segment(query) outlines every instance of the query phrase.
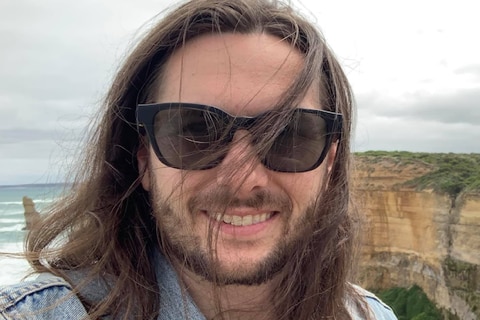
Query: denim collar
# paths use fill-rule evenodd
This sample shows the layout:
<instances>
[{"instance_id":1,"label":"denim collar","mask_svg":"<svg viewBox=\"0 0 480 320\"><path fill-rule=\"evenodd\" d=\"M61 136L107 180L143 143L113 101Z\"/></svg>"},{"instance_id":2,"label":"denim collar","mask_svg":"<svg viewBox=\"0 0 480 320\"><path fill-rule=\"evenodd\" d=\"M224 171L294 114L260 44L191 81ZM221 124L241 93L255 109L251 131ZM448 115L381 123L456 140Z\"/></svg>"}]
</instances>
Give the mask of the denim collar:
<instances>
[{"instance_id":1,"label":"denim collar","mask_svg":"<svg viewBox=\"0 0 480 320\"><path fill-rule=\"evenodd\" d=\"M157 280L160 292L160 314L157 319L160 320L181 319L202 320L206 319L195 304L190 296L180 285L177 273L175 271L172 266L162 254L156 251L154 258Z\"/></svg>"},{"instance_id":2,"label":"denim collar","mask_svg":"<svg viewBox=\"0 0 480 320\"><path fill-rule=\"evenodd\" d=\"M195 304L189 294L181 287L178 276L171 264L160 252L156 250L153 255L153 262L155 265L155 271L159 290L160 300L160 310L157 320L185 319L194 320L204 320L206 319ZM65 273L73 285L80 285L79 292L82 297L85 301L93 304L97 303L106 297L111 286L114 285L114 281L109 281L101 276L93 279L86 285L82 287L82 282L88 273L84 270L70 270Z\"/></svg>"}]
</instances>

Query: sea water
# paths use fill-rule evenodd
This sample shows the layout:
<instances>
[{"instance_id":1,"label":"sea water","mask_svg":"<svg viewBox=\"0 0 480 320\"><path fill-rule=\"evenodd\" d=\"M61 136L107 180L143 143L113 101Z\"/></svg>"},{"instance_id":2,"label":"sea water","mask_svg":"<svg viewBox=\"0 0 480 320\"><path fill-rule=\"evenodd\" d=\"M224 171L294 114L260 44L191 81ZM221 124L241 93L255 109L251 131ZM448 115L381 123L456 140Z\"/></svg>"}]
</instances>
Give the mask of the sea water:
<instances>
[{"instance_id":1,"label":"sea water","mask_svg":"<svg viewBox=\"0 0 480 320\"><path fill-rule=\"evenodd\" d=\"M41 213L56 199L57 199L65 187L61 184L34 184L31 185L0 186L0 252L19 253L23 251L23 242L28 231L24 230L25 226L24 210L23 205L22 198L26 196L32 199L35 205L35 210ZM31 270L26 260L8 257L4 255L0 255L0 285L11 284L19 281L28 274Z\"/></svg>"}]
</instances>

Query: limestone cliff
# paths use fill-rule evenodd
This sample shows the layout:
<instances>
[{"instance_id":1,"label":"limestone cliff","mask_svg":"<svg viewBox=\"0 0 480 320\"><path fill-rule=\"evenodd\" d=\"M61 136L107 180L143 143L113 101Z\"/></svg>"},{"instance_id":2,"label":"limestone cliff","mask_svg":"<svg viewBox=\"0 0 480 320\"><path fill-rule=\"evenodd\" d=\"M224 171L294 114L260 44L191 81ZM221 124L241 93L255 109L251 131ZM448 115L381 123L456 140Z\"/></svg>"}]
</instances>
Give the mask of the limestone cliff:
<instances>
[{"instance_id":1,"label":"limestone cliff","mask_svg":"<svg viewBox=\"0 0 480 320\"><path fill-rule=\"evenodd\" d=\"M451 192L435 191L435 184L427 184L428 188L419 191L419 184L410 183L439 170L437 164L420 160L401 157L371 155L367 153L356 156L355 190L360 209L367 215L369 226L364 235L364 242L361 260L361 277L362 285L371 289L384 289L396 286L407 287L417 283L440 307L448 309L462 319L480 319L480 192L466 188L450 188Z\"/></svg>"}]
</instances>

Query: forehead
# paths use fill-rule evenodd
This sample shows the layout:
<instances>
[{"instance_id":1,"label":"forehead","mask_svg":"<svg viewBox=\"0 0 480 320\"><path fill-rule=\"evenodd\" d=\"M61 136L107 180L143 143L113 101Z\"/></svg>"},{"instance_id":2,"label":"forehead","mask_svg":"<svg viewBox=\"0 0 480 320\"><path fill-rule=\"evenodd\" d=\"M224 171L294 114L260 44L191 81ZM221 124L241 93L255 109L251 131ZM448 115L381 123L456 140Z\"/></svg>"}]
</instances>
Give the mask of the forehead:
<instances>
[{"instance_id":1,"label":"forehead","mask_svg":"<svg viewBox=\"0 0 480 320\"><path fill-rule=\"evenodd\" d=\"M163 74L156 87L156 102L184 102L199 103L217 106L234 114L255 115L273 106L277 102L296 79L298 72L303 66L304 60L302 54L288 43L274 36L265 34L236 34L228 33L220 35L203 35L188 42L184 46L173 53L163 69ZM318 100L312 91L302 103L303 108L318 108Z\"/></svg>"}]
</instances>

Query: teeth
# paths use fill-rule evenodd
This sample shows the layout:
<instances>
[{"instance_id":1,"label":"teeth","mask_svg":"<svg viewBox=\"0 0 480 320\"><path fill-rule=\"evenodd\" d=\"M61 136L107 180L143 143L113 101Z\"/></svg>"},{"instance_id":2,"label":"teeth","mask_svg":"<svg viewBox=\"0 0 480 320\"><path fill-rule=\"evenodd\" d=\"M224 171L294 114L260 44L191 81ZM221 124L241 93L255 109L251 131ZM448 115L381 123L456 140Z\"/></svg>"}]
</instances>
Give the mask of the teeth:
<instances>
[{"instance_id":1,"label":"teeth","mask_svg":"<svg viewBox=\"0 0 480 320\"><path fill-rule=\"evenodd\" d=\"M233 218L232 216L228 215L224 215L223 218L223 222L227 223L231 223ZM219 221L222 221L222 217L221 217L223 215L219 214L220 216L217 220L217 221L221 222Z\"/></svg>"},{"instance_id":2,"label":"teeth","mask_svg":"<svg viewBox=\"0 0 480 320\"><path fill-rule=\"evenodd\" d=\"M221 213L213 213L209 216L219 222L222 222L236 226L248 226L260 223L265 221L269 219L272 215L272 213L264 213L256 215L239 216L233 215L223 215L223 218Z\"/></svg>"},{"instance_id":3,"label":"teeth","mask_svg":"<svg viewBox=\"0 0 480 320\"><path fill-rule=\"evenodd\" d=\"M241 226L242 224L242 222L243 218L239 216L233 216L232 219L231 224L235 226Z\"/></svg>"},{"instance_id":4,"label":"teeth","mask_svg":"<svg viewBox=\"0 0 480 320\"><path fill-rule=\"evenodd\" d=\"M244 216L242 220L242 225L245 226L252 225L253 223L253 217L250 215L246 215L248 216Z\"/></svg>"}]
</instances>

